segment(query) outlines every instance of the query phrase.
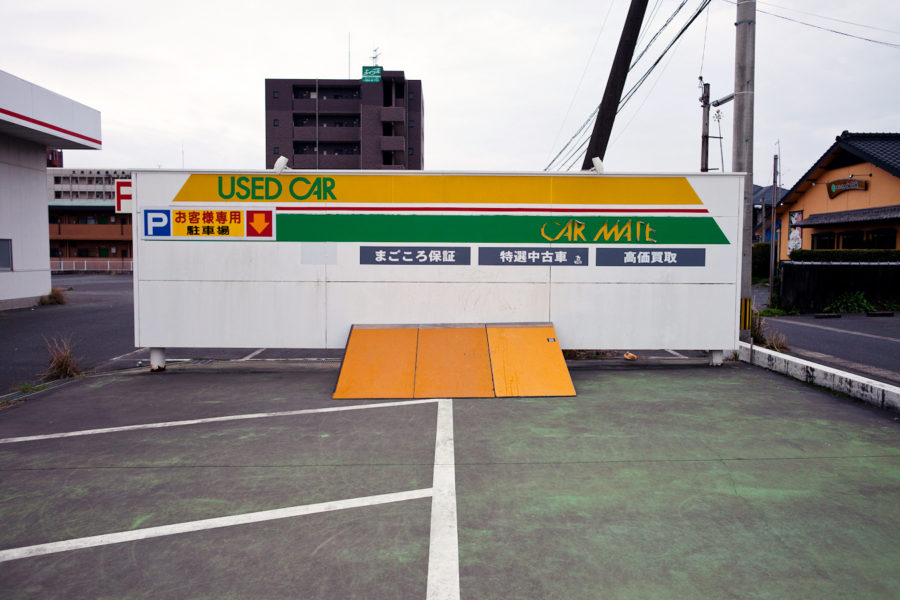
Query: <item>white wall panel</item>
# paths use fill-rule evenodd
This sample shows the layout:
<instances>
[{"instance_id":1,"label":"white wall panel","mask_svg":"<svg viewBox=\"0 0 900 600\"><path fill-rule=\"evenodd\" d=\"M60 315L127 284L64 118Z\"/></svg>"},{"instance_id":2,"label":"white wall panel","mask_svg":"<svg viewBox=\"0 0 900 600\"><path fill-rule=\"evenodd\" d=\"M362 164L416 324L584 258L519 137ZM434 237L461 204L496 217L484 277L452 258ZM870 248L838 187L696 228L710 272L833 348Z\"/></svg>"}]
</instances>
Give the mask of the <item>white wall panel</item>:
<instances>
[{"instance_id":1,"label":"white wall panel","mask_svg":"<svg viewBox=\"0 0 900 600\"><path fill-rule=\"evenodd\" d=\"M141 309L136 316L137 345L153 347L224 347L325 348L325 284L304 282L183 281L140 281L137 286Z\"/></svg>"},{"instance_id":2,"label":"white wall panel","mask_svg":"<svg viewBox=\"0 0 900 600\"><path fill-rule=\"evenodd\" d=\"M733 285L645 284L558 284L552 286L550 319L554 324L565 348L659 349L734 349L737 343L737 328L722 325L736 322L738 306Z\"/></svg>"},{"instance_id":3,"label":"white wall panel","mask_svg":"<svg viewBox=\"0 0 900 600\"><path fill-rule=\"evenodd\" d=\"M406 324L516 322L546 322L549 315L549 287L548 283L501 283L489 285L474 283L348 282L331 282L328 288L328 347L344 347L352 324Z\"/></svg>"}]
</instances>

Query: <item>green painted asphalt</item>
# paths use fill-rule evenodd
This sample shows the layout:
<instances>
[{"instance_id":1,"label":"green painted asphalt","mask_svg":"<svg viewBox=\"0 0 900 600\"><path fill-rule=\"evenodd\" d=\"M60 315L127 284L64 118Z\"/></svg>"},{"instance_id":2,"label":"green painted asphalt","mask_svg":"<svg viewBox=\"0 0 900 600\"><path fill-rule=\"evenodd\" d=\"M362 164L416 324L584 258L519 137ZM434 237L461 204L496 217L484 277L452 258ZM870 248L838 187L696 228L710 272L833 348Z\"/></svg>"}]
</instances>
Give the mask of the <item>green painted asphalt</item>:
<instances>
[{"instance_id":1,"label":"green painted asphalt","mask_svg":"<svg viewBox=\"0 0 900 600\"><path fill-rule=\"evenodd\" d=\"M453 400L461 598L892 598L900 587L900 513L900 425L897 416L747 365L730 364L720 368L573 371L575 398L465 399ZM0 549L243 513L430 487L433 468L436 404L213 423L0 445ZM424 498L18 559L0 564L2 597L131 598L424 598L432 501ZM363 402L329 400L338 370L225 363L176 367L162 374L122 374L73 382L0 413L0 438L257 412L297 410Z\"/></svg>"},{"instance_id":2,"label":"green painted asphalt","mask_svg":"<svg viewBox=\"0 0 900 600\"><path fill-rule=\"evenodd\" d=\"M757 369L727 367L723 369L574 373L578 397L570 399L515 399L490 402L456 401L456 453L462 590L470 598L895 598L900 582L896 567L900 554L900 440L893 416Z\"/></svg>"}]
</instances>

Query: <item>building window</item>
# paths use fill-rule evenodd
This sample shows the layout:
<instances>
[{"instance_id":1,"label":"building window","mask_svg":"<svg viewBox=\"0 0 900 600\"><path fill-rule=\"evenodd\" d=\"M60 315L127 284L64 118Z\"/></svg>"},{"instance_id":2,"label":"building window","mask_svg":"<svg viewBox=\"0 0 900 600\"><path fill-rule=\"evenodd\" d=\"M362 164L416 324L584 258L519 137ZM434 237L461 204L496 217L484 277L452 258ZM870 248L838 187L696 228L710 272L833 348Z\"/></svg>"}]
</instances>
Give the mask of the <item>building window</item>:
<instances>
[{"instance_id":1,"label":"building window","mask_svg":"<svg viewBox=\"0 0 900 600\"><path fill-rule=\"evenodd\" d=\"M865 247L863 232L860 230L854 230L852 231L845 231L840 234L841 245L841 249L861 249Z\"/></svg>"},{"instance_id":2,"label":"building window","mask_svg":"<svg viewBox=\"0 0 900 600\"><path fill-rule=\"evenodd\" d=\"M409 149L408 147L408 154L409 156L413 156L414 154L414 148L410 147Z\"/></svg>"},{"instance_id":3,"label":"building window","mask_svg":"<svg viewBox=\"0 0 900 600\"><path fill-rule=\"evenodd\" d=\"M12 250L11 239L0 239L0 271L12 271Z\"/></svg>"},{"instance_id":4,"label":"building window","mask_svg":"<svg viewBox=\"0 0 900 600\"><path fill-rule=\"evenodd\" d=\"M279 127L279 120L280 119L277 118L273 119L273 127Z\"/></svg>"},{"instance_id":5,"label":"building window","mask_svg":"<svg viewBox=\"0 0 900 600\"><path fill-rule=\"evenodd\" d=\"M50 250L50 257L53 258L57 258L61 257L61 251L59 247L51 247Z\"/></svg>"},{"instance_id":6,"label":"building window","mask_svg":"<svg viewBox=\"0 0 900 600\"><path fill-rule=\"evenodd\" d=\"M273 149L273 154L276 155L280 155L280 147L278 146L274 146Z\"/></svg>"},{"instance_id":7,"label":"building window","mask_svg":"<svg viewBox=\"0 0 900 600\"><path fill-rule=\"evenodd\" d=\"M273 99L277 99L279 98L279 94L278 90L274 90L273 93Z\"/></svg>"},{"instance_id":8,"label":"building window","mask_svg":"<svg viewBox=\"0 0 900 600\"><path fill-rule=\"evenodd\" d=\"M408 95L409 100L413 100L414 98L414 92L410 91Z\"/></svg>"},{"instance_id":9,"label":"building window","mask_svg":"<svg viewBox=\"0 0 900 600\"><path fill-rule=\"evenodd\" d=\"M823 232L821 233L816 233L811 236L812 240L812 250L835 249L835 232Z\"/></svg>"},{"instance_id":10,"label":"building window","mask_svg":"<svg viewBox=\"0 0 900 600\"><path fill-rule=\"evenodd\" d=\"M413 128L415 125L415 124L414 120L409 120L408 125L409 128Z\"/></svg>"},{"instance_id":11,"label":"building window","mask_svg":"<svg viewBox=\"0 0 900 600\"><path fill-rule=\"evenodd\" d=\"M888 228L884 229L881 229L869 231L866 235L866 246L873 249L896 249L897 230L894 228Z\"/></svg>"}]
</instances>

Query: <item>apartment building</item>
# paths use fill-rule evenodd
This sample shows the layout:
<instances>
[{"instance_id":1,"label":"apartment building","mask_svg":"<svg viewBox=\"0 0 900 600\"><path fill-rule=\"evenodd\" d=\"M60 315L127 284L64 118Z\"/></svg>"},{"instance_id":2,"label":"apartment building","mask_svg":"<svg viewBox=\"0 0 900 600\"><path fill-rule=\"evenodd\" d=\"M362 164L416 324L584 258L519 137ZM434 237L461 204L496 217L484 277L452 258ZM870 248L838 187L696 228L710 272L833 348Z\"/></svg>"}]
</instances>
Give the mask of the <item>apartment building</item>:
<instances>
[{"instance_id":1,"label":"apartment building","mask_svg":"<svg viewBox=\"0 0 900 600\"><path fill-rule=\"evenodd\" d=\"M288 167L295 169L341 170L346 169L411 169L420 170L424 168L424 135L422 85L420 80L407 80L403 71L381 71L380 76L354 80L312 79L269 79L265 80L266 168L272 168L277 158L282 155L288 158Z\"/></svg>"},{"instance_id":2,"label":"apartment building","mask_svg":"<svg viewBox=\"0 0 900 600\"><path fill-rule=\"evenodd\" d=\"M91 169L47 168L47 176L50 255L51 259L90 258L114 259L130 263L132 256L132 234L131 215L115 213L115 179L131 179L131 171L123 169Z\"/></svg>"}]
</instances>

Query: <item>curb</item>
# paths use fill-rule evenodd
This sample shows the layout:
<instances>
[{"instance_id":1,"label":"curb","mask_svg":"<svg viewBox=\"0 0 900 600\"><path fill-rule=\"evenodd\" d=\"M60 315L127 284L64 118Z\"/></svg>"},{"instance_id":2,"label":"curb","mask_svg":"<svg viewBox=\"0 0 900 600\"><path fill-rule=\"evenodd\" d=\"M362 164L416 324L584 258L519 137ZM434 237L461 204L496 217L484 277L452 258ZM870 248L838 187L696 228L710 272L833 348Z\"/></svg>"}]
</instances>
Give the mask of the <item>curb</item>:
<instances>
[{"instance_id":1,"label":"curb","mask_svg":"<svg viewBox=\"0 0 900 600\"><path fill-rule=\"evenodd\" d=\"M822 365L781 353L751 345L740 341L738 351L740 360L763 368L787 375L795 379L836 391L881 408L900 410L900 387L870 379L851 373Z\"/></svg>"},{"instance_id":2,"label":"curb","mask_svg":"<svg viewBox=\"0 0 900 600\"><path fill-rule=\"evenodd\" d=\"M614 358L566 360L566 367L571 370L593 370L635 368L662 368L710 366L710 361L709 357L695 358L662 358L658 357L648 358L639 358L633 361L629 361L619 357Z\"/></svg>"}]
</instances>

